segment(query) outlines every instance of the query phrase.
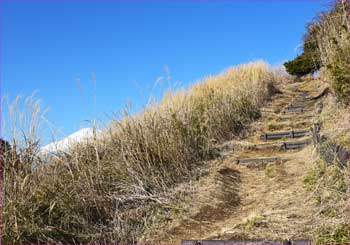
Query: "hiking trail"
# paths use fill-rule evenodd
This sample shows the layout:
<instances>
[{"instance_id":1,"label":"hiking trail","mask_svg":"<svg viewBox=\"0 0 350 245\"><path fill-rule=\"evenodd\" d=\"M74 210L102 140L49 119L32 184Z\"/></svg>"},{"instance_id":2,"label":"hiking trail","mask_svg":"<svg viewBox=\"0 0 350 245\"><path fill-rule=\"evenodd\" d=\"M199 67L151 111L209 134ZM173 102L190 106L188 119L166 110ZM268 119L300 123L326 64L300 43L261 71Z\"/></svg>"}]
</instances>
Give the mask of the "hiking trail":
<instances>
[{"instance_id":1,"label":"hiking trail","mask_svg":"<svg viewBox=\"0 0 350 245\"><path fill-rule=\"evenodd\" d=\"M196 183L196 190L188 212L181 218L172 220L168 225L166 231L161 231L153 237L158 241L164 243L181 243L181 240L247 240L251 239L274 240L290 239L297 240L311 239L311 232L313 228L314 215L317 211L317 205L308 190L304 187L303 180L305 176L312 167L312 137L310 129L315 121L315 115L321 112L322 106L321 85L314 81L285 84L281 94L276 94L262 110L262 118L253 124L247 137L241 140L232 140L222 144L220 150L221 158L213 161L207 174Z\"/></svg>"}]
</instances>

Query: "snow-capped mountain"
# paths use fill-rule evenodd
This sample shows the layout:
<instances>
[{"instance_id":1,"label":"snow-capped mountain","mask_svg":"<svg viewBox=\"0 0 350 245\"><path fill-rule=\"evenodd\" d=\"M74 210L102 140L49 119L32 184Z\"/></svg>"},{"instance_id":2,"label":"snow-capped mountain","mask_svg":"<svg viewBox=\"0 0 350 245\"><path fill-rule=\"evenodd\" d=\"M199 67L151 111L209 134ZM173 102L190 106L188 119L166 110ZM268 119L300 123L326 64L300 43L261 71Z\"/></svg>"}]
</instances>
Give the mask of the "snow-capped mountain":
<instances>
[{"instance_id":1,"label":"snow-capped mountain","mask_svg":"<svg viewBox=\"0 0 350 245\"><path fill-rule=\"evenodd\" d=\"M87 142L91 139L93 138L93 128L83 128L78 131L56 142L53 142L41 148L41 151L43 154L48 153L54 153L60 151L67 151L72 144L79 143Z\"/></svg>"}]
</instances>

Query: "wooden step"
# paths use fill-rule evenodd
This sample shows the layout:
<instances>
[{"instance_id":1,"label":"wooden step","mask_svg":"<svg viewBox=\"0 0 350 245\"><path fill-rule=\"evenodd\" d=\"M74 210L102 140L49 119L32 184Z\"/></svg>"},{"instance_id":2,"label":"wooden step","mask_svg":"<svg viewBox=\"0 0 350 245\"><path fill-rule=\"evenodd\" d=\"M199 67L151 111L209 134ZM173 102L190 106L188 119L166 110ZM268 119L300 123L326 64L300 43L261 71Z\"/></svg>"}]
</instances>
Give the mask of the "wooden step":
<instances>
[{"instance_id":1,"label":"wooden step","mask_svg":"<svg viewBox=\"0 0 350 245\"><path fill-rule=\"evenodd\" d=\"M282 159L278 157L267 157L265 158L260 158L244 159L236 159L234 162L237 164L255 163L266 163L279 161Z\"/></svg>"},{"instance_id":2,"label":"wooden step","mask_svg":"<svg viewBox=\"0 0 350 245\"><path fill-rule=\"evenodd\" d=\"M299 149L303 148L311 143L311 139L307 139L307 140L298 141L286 142L277 142L269 143L257 144L253 146L257 149L270 148L268 147L274 148L272 147L277 147L284 150L288 150Z\"/></svg>"},{"instance_id":3,"label":"wooden step","mask_svg":"<svg viewBox=\"0 0 350 245\"><path fill-rule=\"evenodd\" d=\"M278 241L266 240L183 240L181 241L181 245L313 245L312 241L308 240L304 239L306 240L282 240Z\"/></svg>"},{"instance_id":4,"label":"wooden step","mask_svg":"<svg viewBox=\"0 0 350 245\"><path fill-rule=\"evenodd\" d=\"M284 114L288 113L299 114L306 112L309 112L310 110L300 107L294 107L292 108L287 109L289 108L287 108L284 110L283 111Z\"/></svg>"},{"instance_id":5,"label":"wooden step","mask_svg":"<svg viewBox=\"0 0 350 245\"><path fill-rule=\"evenodd\" d=\"M299 128L311 127L312 126L312 122L308 121L297 121L299 122L291 123L276 123L270 124L268 125L266 130L273 132L279 130L293 130Z\"/></svg>"},{"instance_id":6,"label":"wooden step","mask_svg":"<svg viewBox=\"0 0 350 245\"><path fill-rule=\"evenodd\" d=\"M285 117L280 117L275 120L279 121L286 121L296 119L310 119L314 118L314 115L307 115L305 116L299 116L295 117L297 116Z\"/></svg>"},{"instance_id":7,"label":"wooden step","mask_svg":"<svg viewBox=\"0 0 350 245\"><path fill-rule=\"evenodd\" d=\"M307 140L291 142L285 142L282 144L282 148L285 150L290 150L299 149L303 148L311 143L311 139L309 139Z\"/></svg>"},{"instance_id":8,"label":"wooden step","mask_svg":"<svg viewBox=\"0 0 350 245\"><path fill-rule=\"evenodd\" d=\"M311 99L295 99L293 100L292 100L290 104L293 105L305 106L308 105L314 101Z\"/></svg>"},{"instance_id":9,"label":"wooden step","mask_svg":"<svg viewBox=\"0 0 350 245\"><path fill-rule=\"evenodd\" d=\"M289 104L285 107L290 109L297 108L302 108L306 106L304 103L293 103Z\"/></svg>"},{"instance_id":10,"label":"wooden step","mask_svg":"<svg viewBox=\"0 0 350 245\"><path fill-rule=\"evenodd\" d=\"M266 141L267 140L279 139L286 138L297 138L307 136L311 133L307 130L299 130L295 131L291 130L293 131L280 132L272 133L266 133L261 135L260 138L261 139Z\"/></svg>"},{"instance_id":11,"label":"wooden step","mask_svg":"<svg viewBox=\"0 0 350 245\"><path fill-rule=\"evenodd\" d=\"M303 103L309 102L312 100L309 98L297 98L299 99L295 99L294 102Z\"/></svg>"}]
</instances>

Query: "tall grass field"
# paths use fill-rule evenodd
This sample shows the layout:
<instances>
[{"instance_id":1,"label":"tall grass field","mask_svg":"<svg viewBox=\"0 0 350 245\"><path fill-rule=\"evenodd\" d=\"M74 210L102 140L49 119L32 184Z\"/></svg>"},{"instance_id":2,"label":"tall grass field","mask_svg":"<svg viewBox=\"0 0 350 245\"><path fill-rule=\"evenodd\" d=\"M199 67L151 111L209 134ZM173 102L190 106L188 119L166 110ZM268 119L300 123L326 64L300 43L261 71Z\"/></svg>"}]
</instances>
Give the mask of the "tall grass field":
<instances>
[{"instance_id":1,"label":"tall grass field","mask_svg":"<svg viewBox=\"0 0 350 245\"><path fill-rule=\"evenodd\" d=\"M22 107L19 99L9 104L10 118L6 118L4 131L13 136L2 146L3 188L2 243L135 243L152 224L157 217L165 212L173 212L175 204L187 194L191 182L198 174L203 162L216 156L215 146L228 139L236 137L254 121L260 117L260 108L275 93L274 84L287 78L284 73L276 72L265 62L258 61L230 68L215 76L210 76L196 83L189 88L166 93L159 102L145 108L142 112L132 115L126 111L121 119L113 120L100 132L95 128L93 137L83 143L73 144L67 152L56 152L49 157L42 154L40 148L40 127L42 123L41 117L40 102L32 98L27 99Z\"/></svg>"}]
</instances>

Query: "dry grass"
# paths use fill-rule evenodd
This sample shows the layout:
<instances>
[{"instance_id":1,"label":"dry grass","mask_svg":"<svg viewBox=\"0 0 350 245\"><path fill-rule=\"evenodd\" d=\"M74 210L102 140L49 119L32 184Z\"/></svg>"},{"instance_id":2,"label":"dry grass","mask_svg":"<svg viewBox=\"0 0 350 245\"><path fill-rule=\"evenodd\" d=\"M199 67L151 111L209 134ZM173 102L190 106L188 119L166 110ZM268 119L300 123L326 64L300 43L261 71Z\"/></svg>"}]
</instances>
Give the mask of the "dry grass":
<instances>
[{"instance_id":1,"label":"dry grass","mask_svg":"<svg viewBox=\"0 0 350 245\"><path fill-rule=\"evenodd\" d=\"M225 154L222 158L212 161L209 173L201 178L198 182L194 182L195 195L187 212L174 218L156 232L142 240L148 242L154 241L165 244L177 244L183 239L191 239L200 240L207 239L250 240L261 239L268 240L291 239L312 239L312 217L317 209L316 203L312 198L307 199L310 191L304 188L303 178L312 166L311 155L312 147L307 147L300 151L282 151L270 148L257 150L251 146L255 139L260 137L261 131L270 120L270 115L265 115L257 122L255 126L251 125L249 132L244 139L227 141L221 146ZM232 164L237 159L269 157L276 156L282 158L281 162L266 164ZM290 103L291 99L285 86L282 95L276 96L264 108L268 110L274 107L283 100ZM310 95L319 94L318 87L314 86L310 89ZM291 91L301 87L304 83L299 83L287 89Z\"/></svg>"},{"instance_id":2,"label":"dry grass","mask_svg":"<svg viewBox=\"0 0 350 245\"><path fill-rule=\"evenodd\" d=\"M319 209L315 215L316 220L315 241L319 244L340 244L349 243L350 239L350 222L350 174L349 163L346 165L338 164L336 161L332 164L325 160L323 156L318 156L315 160L314 167L304 179L305 186L311 190L315 199L317 200ZM325 106L322 114L320 115L319 120L323 122L322 129L322 134L326 136L327 140L323 143L324 147L332 148L335 145L344 145L349 151L350 147L350 109L339 103L333 95L329 95L324 102Z\"/></svg>"},{"instance_id":3,"label":"dry grass","mask_svg":"<svg viewBox=\"0 0 350 245\"><path fill-rule=\"evenodd\" d=\"M318 47L322 62L332 82L332 86L341 102L350 103L350 47L350 4L349 0L336 0L329 11L320 14L313 24L315 27L315 38L317 41Z\"/></svg>"},{"instance_id":4,"label":"dry grass","mask_svg":"<svg viewBox=\"0 0 350 245\"><path fill-rule=\"evenodd\" d=\"M341 145L345 146L349 151L350 147L350 111L349 107L350 99L350 15L350 4L349 0L335 1L331 9L327 12L321 14L318 18L315 23L317 29L316 38L322 61L324 67L319 74L320 78L330 83L334 89L337 100L333 95L328 96L325 102L326 107L320 119L323 123L323 132L328 138L324 144L328 148ZM350 243L350 237L350 164L338 164L326 165L323 159L318 161L314 169L309 176L320 207L319 216L327 216L327 223L318 222L320 227L317 233L317 241L320 243Z\"/></svg>"},{"instance_id":5,"label":"dry grass","mask_svg":"<svg viewBox=\"0 0 350 245\"><path fill-rule=\"evenodd\" d=\"M25 101L29 107L21 111L10 107L12 121L6 123L13 133L11 141L12 148L4 154L4 162L3 243L112 243L116 242L135 243L147 228L153 223L162 219L170 212L178 212L178 205L190 191L190 180L200 175L203 160L210 159L215 155L213 150L215 145L227 139L239 136L240 132L254 120L260 117L259 109L271 95L273 91L273 82L284 79L282 74L270 71L268 65L263 62L255 62L231 68L217 76L207 78L188 89L166 94L160 102L147 107L144 112L133 116L126 111L122 119L113 121L101 134L97 134L87 143L74 145L68 153L58 153L51 157L49 166L41 163L42 157L39 153L40 136L36 132L41 122L41 116L38 103L34 100ZM26 117L29 121L28 131L22 132L23 113L27 112L31 112Z\"/></svg>"},{"instance_id":6,"label":"dry grass","mask_svg":"<svg viewBox=\"0 0 350 245\"><path fill-rule=\"evenodd\" d=\"M343 105L339 104L333 96L329 96L325 102L324 110L320 118L324 123L325 132L324 133L330 136L332 140L336 140L339 143L349 146L350 144L350 108Z\"/></svg>"}]
</instances>

